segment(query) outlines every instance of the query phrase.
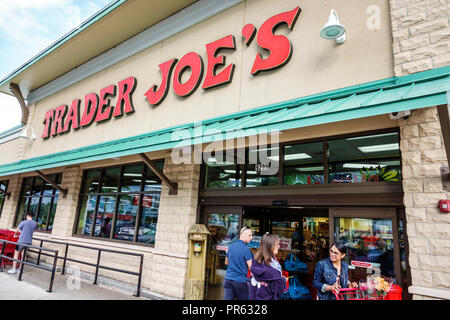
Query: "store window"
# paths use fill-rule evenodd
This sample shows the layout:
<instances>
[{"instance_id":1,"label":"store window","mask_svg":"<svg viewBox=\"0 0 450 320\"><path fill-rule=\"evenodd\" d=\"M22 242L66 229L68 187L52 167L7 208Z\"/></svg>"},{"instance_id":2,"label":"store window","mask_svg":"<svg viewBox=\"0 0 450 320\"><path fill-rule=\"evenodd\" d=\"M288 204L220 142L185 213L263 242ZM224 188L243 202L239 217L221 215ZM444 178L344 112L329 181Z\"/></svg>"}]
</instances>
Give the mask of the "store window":
<instances>
[{"instance_id":1,"label":"store window","mask_svg":"<svg viewBox=\"0 0 450 320\"><path fill-rule=\"evenodd\" d=\"M233 161L226 159L228 161L222 161L225 160L213 155L207 158L205 162L205 182L204 187L208 189L225 188L230 188L241 187L242 185L241 176L242 178L242 166L238 164L237 158L232 159Z\"/></svg>"},{"instance_id":2,"label":"store window","mask_svg":"<svg viewBox=\"0 0 450 320\"><path fill-rule=\"evenodd\" d=\"M7 196L3 193L0 193L0 218L2 213L5 197ZM5 192L7 192L8 182L9 181L0 181L0 189Z\"/></svg>"},{"instance_id":3,"label":"store window","mask_svg":"<svg viewBox=\"0 0 450 320\"><path fill-rule=\"evenodd\" d=\"M161 180L143 163L88 170L84 172L84 176L81 190L79 211L76 230L77 235L126 241L154 245L160 200L161 186ZM154 161L158 168L162 170L164 165L164 161Z\"/></svg>"},{"instance_id":4,"label":"store window","mask_svg":"<svg viewBox=\"0 0 450 320\"><path fill-rule=\"evenodd\" d=\"M248 187L271 186L279 184L279 178L278 174L279 170L279 147L270 147L268 148L251 148L248 150L247 163L245 173L246 178L245 181L245 186Z\"/></svg>"},{"instance_id":5,"label":"store window","mask_svg":"<svg viewBox=\"0 0 450 320\"><path fill-rule=\"evenodd\" d=\"M328 158L329 172L328 183L353 183L376 182L388 181L389 182L399 182L401 178L401 168L398 132L387 133L374 135L360 136L328 141Z\"/></svg>"},{"instance_id":6,"label":"store window","mask_svg":"<svg viewBox=\"0 0 450 320\"><path fill-rule=\"evenodd\" d=\"M246 158L241 161L231 161L225 162L214 156L210 157L204 163L204 181L203 185L205 189L230 188L247 188L267 186L296 185L321 185L341 183L359 183L382 182L401 183L401 167L398 132L385 132L374 134L354 135L339 139L324 138L319 141L293 144L289 143L283 144L279 147L250 148L246 150Z\"/></svg>"},{"instance_id":7,"label":"store window","mask_svg":"<svg viewBox=\"0 0 450 320\"><path fill-rule=\"evenodd\" d=\"M341 241L347 246L347 254L344 259L351 265L353 261L369 263L371 268L377 273L387 278L395 280L394 244L392 219L387 219L381 218L377 219L365 218L335 218L335 227L336 241ZM362 279L366 276L366 271L355 269L352 274L354 281L358 281ZM357 274L359 272L362 274Z\"/></svg>"},{"instance_id":8,"label":"store window","mask_svg":"<svg viewBox=\"0 0 450 320\"><path fill-rule=\"evenodd\" d=\"M323 142L315 142L313 143L291 145L286 145L284 148L284 159L283 166L284 164L283 177L283 184L288 185L299 185L322 184L324 183L324 174L323 157L324 153L323 146Z\"/></svg>"},{"instance_id":9,"label":"store window","mask_svg":"<svg viewBox=\"0 0 450 320\"><path fill-rule=\"evenodd\" d=\"M18 213L15 224L16 226L26 218L26 214L30 212L34 214L34 220L38 223L37 230L50 232L52 229L58 201L59 191L40 177L28 177L23 180L21 196L20 196ZM62 174L53 174L48 176L50 180L55 182L59 187L61 183Z\"/></svg>"}]
</instances>

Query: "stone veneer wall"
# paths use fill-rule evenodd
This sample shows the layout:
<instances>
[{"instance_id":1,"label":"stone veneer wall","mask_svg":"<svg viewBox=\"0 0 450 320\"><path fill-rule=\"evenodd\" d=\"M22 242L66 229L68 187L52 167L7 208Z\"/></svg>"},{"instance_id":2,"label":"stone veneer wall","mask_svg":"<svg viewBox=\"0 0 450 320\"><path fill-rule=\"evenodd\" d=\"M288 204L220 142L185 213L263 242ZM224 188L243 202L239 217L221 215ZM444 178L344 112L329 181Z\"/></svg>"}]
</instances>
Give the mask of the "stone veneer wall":
<instances>
[{"instance_id":1,"label":"stone veneer wall","mask_svg":"<svg viewBox=\"0 0 450 320\"><path fill-rule=\"evenodd\" d=\"M402 153L404 202L406 208L407 234L409 242L409 263L411 271L412 285L409 289L415 299L450 299L450 215L440 213L437 207L439 199L447 199L449 194L443 190L440 175L440 167L448 165L444 148L442 134L436 107L413 110L408 120L398 120L401 136L400 149ZM449 23L450 13L450 0L391 0L391 13L395 75L400 76L450 65L450 34Z\"/></svg>"}]
</instances>

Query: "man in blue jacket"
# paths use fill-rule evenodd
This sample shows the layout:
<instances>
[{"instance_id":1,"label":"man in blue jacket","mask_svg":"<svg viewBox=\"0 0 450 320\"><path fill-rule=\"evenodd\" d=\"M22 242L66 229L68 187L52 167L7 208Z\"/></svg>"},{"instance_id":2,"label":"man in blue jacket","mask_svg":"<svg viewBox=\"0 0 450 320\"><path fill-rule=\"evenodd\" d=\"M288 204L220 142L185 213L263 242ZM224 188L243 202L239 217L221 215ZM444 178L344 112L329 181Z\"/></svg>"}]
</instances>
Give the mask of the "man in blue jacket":
<instances>
[{"instance_id":1,"label":"man in blue jacket","mask_svg":"<svg viewBox=\"0 0 450 320\"><path fill-rule=\"evenodd\" d=\"M252 230L247 227L243 227L240 232L239 240L235 241L228 249L225 264L229 264L228 265L224 282L224 300L231 300L235 299L240 300L248 300L249 291L247 281L247 274L253 259L253 255L250 249L247 245L252 239Z\"/></svg>"}]
</instances>

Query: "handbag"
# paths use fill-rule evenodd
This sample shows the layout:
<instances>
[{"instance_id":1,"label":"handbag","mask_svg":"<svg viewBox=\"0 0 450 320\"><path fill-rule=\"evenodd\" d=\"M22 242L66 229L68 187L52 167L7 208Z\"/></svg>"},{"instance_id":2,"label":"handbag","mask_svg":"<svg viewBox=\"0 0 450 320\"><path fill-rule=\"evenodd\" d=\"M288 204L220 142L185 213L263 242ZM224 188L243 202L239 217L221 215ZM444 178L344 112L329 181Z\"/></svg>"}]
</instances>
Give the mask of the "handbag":
<instances>
[{"instance_id":1,"label":"handbag","mask_svg":"<svg viewBox=\"0 0 450 320\"><path fill-rule=\"evenodd\" d=\"M299 258L292 253L290 253L286 258L284 265L286 271L291 272L306 273L308 272L308 268L307 264L299 260Z\"/></svg>"}]
</instances>

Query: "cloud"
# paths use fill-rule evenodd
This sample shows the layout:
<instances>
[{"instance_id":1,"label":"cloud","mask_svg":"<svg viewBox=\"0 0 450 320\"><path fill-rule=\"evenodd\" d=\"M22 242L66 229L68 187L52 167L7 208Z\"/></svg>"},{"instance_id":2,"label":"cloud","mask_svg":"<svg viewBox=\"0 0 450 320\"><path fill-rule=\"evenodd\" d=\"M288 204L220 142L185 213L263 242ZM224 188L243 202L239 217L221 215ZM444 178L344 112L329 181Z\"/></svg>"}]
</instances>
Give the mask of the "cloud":
<instances>
[{"instance_id":1,"label":"cloud","mask_svg":"<svg viewBox=\"0 0 450 320\"><path fill-rule=\"evenodd\" d=\"M0 78L2 78L43 50L71 30L78 26L86 19L96 12L103 6L112 1L110 0L94 0L90 1L60 0L1 0L0 21Z\"/></svg>"}]
</instances>

